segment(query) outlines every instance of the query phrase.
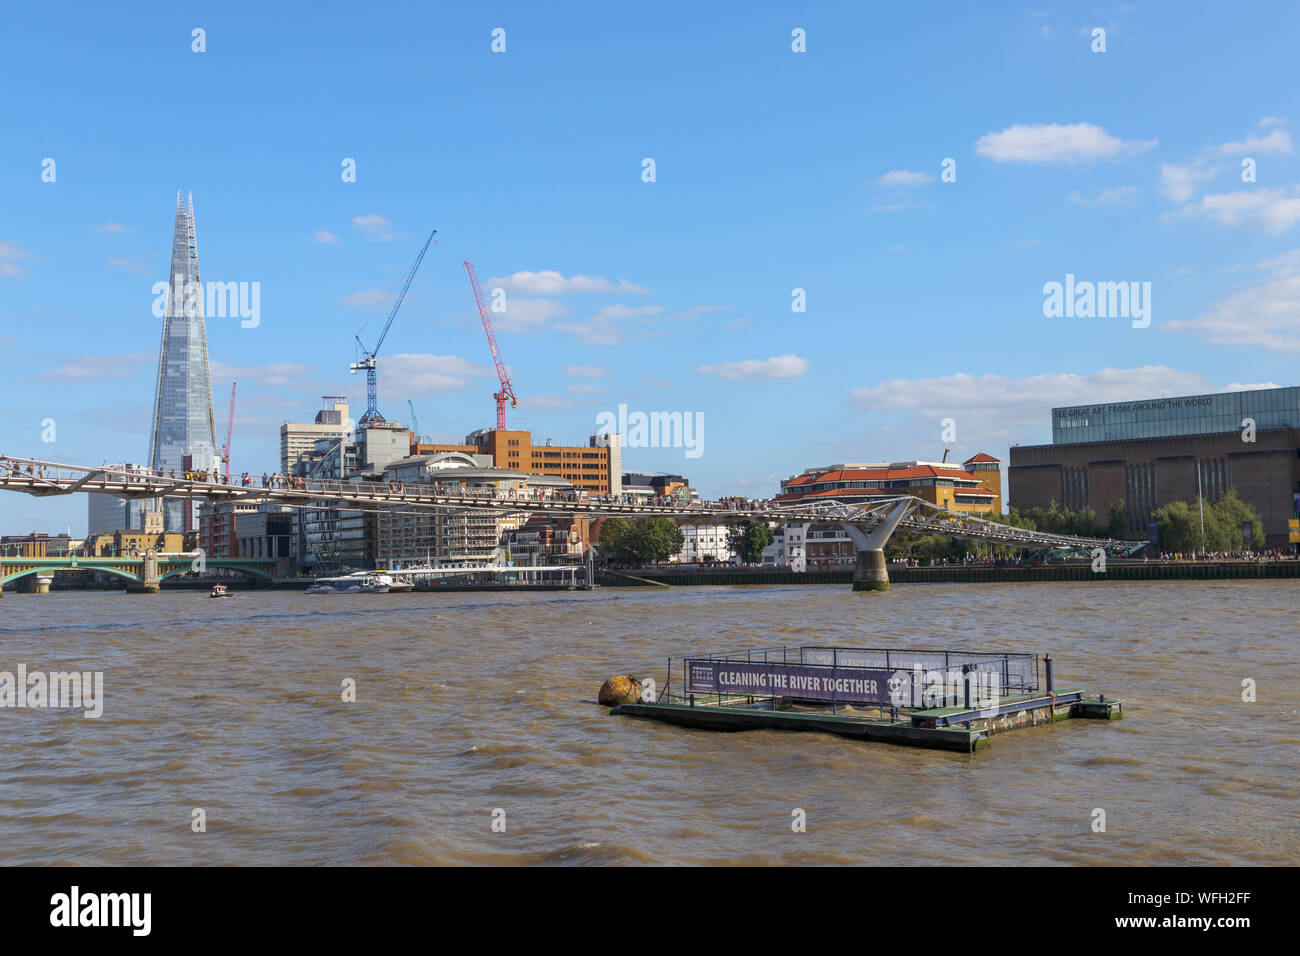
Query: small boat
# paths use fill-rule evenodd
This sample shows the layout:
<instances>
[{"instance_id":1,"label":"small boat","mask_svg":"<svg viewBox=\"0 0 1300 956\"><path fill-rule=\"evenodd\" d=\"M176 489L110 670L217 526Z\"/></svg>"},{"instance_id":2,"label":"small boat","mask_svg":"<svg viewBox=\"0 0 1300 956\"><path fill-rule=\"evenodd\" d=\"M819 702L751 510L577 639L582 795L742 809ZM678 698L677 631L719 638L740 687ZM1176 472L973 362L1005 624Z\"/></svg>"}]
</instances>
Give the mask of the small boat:
<instances>
[{"instance_id":1,"label":"small boat","mask_svg":"<svg viewBox=\"0 0 1300 956\"><path fill-rule=\"evenodd\" d=\"M387 575L371 571L358 571L346 575L317 578L305 593L311 594L332 593L387 593L393 586L393 579Z\"/></svg>"},{"instance_id":2,"label":"small boat","mask_svg":"<svg viewBox=\"0 0 1300 956\"><path fill-rule=\"evenodd\" d=\"M232 596L227 586L218 584L213 586L212 590L209 596L211 598L227 598Z\"/></svg>"}]
</instances>

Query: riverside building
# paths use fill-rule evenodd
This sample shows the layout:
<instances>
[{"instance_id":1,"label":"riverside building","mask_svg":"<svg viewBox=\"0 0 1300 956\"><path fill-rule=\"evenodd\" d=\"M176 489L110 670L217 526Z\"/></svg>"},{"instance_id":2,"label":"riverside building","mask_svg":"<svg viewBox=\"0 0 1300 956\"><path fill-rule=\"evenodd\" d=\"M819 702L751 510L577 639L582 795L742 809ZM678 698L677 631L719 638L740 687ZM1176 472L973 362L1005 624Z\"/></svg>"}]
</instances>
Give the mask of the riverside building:
<instances>
[{"instance_id":1,"label":"riverside building","mask_svg":"<svg viewBox=\"0 0 1300 956\"><path fill-rule=\"evenodd\" d=\"M1008 473L1009 503L1020 510L1055 502L1067 510L1092 509L1104 523L1114 502L1124 500L1129 534L1135 538L1149 538L1152 511L1173 502L1217 501L1230 490L1257 509L1262 520L1263 540L1254 539L1253 546L1290 548L1290 522L1300 514L1300 386L1052 408L1052 444L1012 446Z\"/></svg>"},{"instance_id":2,"label":"riverside building","mask_svg":"<svg viewBox=\"0 0 1300 956\"><path fill-rule=\"evenodd\" d=\"M556 445L549 439L543 445L533 445L530 431L484 428L467 435L463 444L422 443L412 437L410 456L423 456L454 452L487 457L492 466L533 475L547 475L565 479L575 488L595 494L620 494L622 489L622 474L621 443L616 435L591 435L587 445L569 446Z\"/></svg>"},{"instance_id":3,"label":"riverside building","mask_svg":"<svg viewBox=\"0 0 1300 956\"><path fill-rule=\"evenodd\" d=\"M280 473L287 475L292 474L294 466L306 455L315 451L318 442L325 441L331 445L348 437L353 426L349 416L349 403L344 396L324 396L322 400L324 404L312 423L283 422L280 428Z\"/></svg>"},{"instance_id":4,"label":"riverside building","mask_svg":"<svg viewBox=\"0 0 1300 956\"><path fill-rule=\"evenodd\" d=\"M775 501L785 503L830 499L849 502L902 495L911 495L955 512L979 515L996 514L1001 511L1001 477L999 460L981 452L959 466L942 462L909 461L856 464L838 464L811 469L781 482L781 492ZM810 542L807 558L813 559L815 555ZM828 552L823 557L838 556Z\"/></svg>"},{"instance_id":5,"label":"riverside building","mask_svg":"<svg viewBox=\"0 0 1300 956\"><path fill-rule=\"evenodd\" d=\"M529 515L451 508L401 510L401 507L379 509L376 515L376 560L379 567L392 568L439 564L486 564L502 558L508 545L507 533L519 530ZM527 474L493 465L490 457L458 451L413 456L391 463L383 475L384 481L404 484L438 484L448 493L486 493L523 498L541 493L572 492L573 483L557 476Z\"/></svg>"}]
</instances>

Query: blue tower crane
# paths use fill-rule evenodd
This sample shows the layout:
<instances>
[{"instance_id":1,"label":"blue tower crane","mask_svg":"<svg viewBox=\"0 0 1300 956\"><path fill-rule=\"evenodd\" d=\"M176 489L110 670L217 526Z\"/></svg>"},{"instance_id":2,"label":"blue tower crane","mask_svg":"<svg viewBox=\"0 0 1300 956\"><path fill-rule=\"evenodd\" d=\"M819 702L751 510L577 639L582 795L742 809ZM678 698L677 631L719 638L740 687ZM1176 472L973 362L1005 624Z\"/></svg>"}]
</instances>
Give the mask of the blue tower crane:
<instances>
[{"instance_id":1,"label":"blue tower crane","mask_svg":"<svg viewBox=\"0 0 1300 956\"><path fill-rule=\"evenodd\" d=\"M424 256L436 233L436 228L430 234L404 279L398 294L374 349L367 349L360 337L360 329L355 337L362 357L356 362L350 363L350 372L354 374L364 370L367 376L367 410L358 421L357 425L362 427L386 421L377 408L377 370L376 359Z\"/></svg>"}]
</instances>

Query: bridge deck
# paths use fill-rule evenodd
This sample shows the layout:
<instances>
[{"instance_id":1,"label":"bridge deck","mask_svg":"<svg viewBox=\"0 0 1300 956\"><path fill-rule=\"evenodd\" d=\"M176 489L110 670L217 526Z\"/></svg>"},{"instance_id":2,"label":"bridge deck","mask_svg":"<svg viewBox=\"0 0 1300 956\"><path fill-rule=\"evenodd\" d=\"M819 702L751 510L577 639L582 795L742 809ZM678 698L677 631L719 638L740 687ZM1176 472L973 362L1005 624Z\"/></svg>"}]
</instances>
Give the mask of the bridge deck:
<instances>
[{"instance_id":1,"label":"bridge deck","mask_svg":"<svg viewBox=\"0 0 1300 956\"><path fill-rule=\"evenodd\" d=\"M1029 531L954 512L908 495L886 495L863 502L826 501L802 504L780 504L764 499L740 507L734 502L688 501L628 501L576 492L538 493L527 495L499 491L478 493L441 487L439 483L404 484L293 478L277 487L257 487L0 456L0 490L23 493L39 497L80 493L110 494L127 499L161 498L200 498L216 503L272 503L302 508L414 511L431 509L480 510L509 513L590 516L654 516L711 521L739 518L792 522L837 523L861 528L894 527L917 534L939 535L1027 548L1093 549L1101 547L1115 554L1132 550L1135 543Z\"/></svg>"}]
</instances>

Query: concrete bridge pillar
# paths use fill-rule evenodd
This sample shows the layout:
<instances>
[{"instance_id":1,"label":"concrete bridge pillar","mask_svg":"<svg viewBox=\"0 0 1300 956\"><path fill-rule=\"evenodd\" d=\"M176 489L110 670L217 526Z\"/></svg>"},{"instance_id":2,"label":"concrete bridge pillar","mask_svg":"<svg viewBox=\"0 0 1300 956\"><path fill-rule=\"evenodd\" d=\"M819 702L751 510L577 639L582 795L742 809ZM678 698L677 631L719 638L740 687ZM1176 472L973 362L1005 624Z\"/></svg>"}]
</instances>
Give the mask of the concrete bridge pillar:
<instances>
[{"instance_id":1,"label":"concrete bridge pillar","mask_svg":"<svg viewBox=\"0 0 1300 956\"><path fill-rule=\"evenodd\" d=\"M852 587L854 591L887 591L890 587L885 558L883 550L865 550L857 552L857 563L854 571Z\"/></svg>"},{"instance_id":2,"label":"concrete bridge pillar","mask_svg":"<svg viewBox=\"0 0 1300 956\"><path fill-rule=\"evenodd\" d=\"M19 593L26 594L49 594L53 574L42 575L30 574L16 580L16 588Z\"/></svg>"},{"instance_id":3,"label":"concrete bridge pillar","mask_svg":"<svg viewBox=\"0 0 1300 956\"><path fill-rule=\"evenodd\" d=\"M888 591L890 585L883 548L899 524L916 506L915 500L903 500L894 506L888 515L868 532L850 522L841 523L843 528L857 549L857 563L854 571L852 587L854 591Z\"/></svg>"},{"instance_id":4,"label":"concrete bridge pillar","mask_svg":"<svg viewBox=\"0 0 1300 956\"><path fill-rule=\"evenodd\" d=\"M141 580L137 583L128 583L127 593L144 593L155 594L160 592L160 584L157 555L155 549L148 549L142 562L140 574Z\"/></svg>"}]
</instances>

